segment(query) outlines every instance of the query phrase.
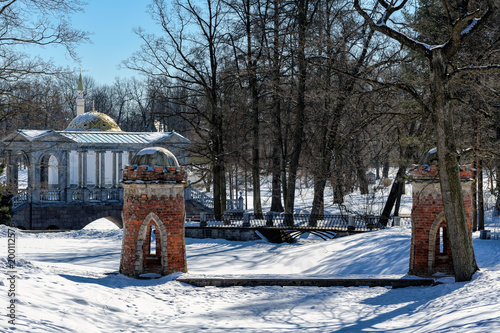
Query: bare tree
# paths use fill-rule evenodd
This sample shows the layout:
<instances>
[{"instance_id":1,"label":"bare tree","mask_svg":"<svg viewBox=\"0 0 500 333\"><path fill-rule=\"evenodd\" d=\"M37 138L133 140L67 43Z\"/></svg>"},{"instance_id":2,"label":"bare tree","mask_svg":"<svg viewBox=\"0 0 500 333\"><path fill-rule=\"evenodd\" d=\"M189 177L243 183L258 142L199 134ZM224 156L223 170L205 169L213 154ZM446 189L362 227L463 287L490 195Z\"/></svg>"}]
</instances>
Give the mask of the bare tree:
<instances>
[{"instance_id":1,"label":"bare tree","mask_svg":"<svg viewBox=\"0 0 500 333\"><path fill-rule=\"evenodd\" d=\"M219 70L220 62L225 48L223 28L225 13L221 0L206 0L202 2L197 2L190 0L174 0L171 7L163 0L154 0L150 6L150 10L153 17L162 27L164 35L160 37L148 34L140 29L136 31L144 43L141 51L137 53L124 63L126 67L154 76L163 76L171 79L172 88L182 87L188 90L193 97L189 101L194 102L190 106L202 119L206 130L202 135L208 137L213 178L214 200L214 213L220 216L226 207L225 164L225 157L223 139L223 116L221 104Z\"/></svg>"},{"instance_id":2,"label":"bare tree","mask_svg":"<svg viewBox=\"0 0 500 333\"><path fill-rule=\"evenodd\" d=\"M237 63L239 57L244 56L245 73L240 73L240 76L246 80L250 98L251 123L252 131L252 161L251 165L252 173L253 197L253 204L254 212L257 216L262 215L262 211L260 183L261 160L260 155L260 111L259 107L260 99L260 94L258 84L258 63L263 53L262 46L262 40L264 36L263 27L259 19L266 15L261 12L263 9L261 1L241 0L237 1L229 1L227 4L240 20L234 28L234 32L230 34L235 56ZM234 43L239 39L241 40L239 44Z\"/></svg>"},{"instance_id":3,"label":"bare tree","mask_svg":"<svg viewBox=\"0 0 500 333\"><path fill-rule=\"evenodd\" d=\"M443 0L441 4L446 16L446 27L448 34L444 44L429 45L412 38L397 28L398 24L393 24L391 20L399 20L402 16L395 15L408 5L408 1L387 2L383 0L377 2L385 9L380 13L374 13L370 14L368 10L362 7L359 0L355 0L354 5L359 14L369 23L372 29L391 38L405 47L427 59L427 64L426 68L429 72L429 98L427 102L413 87L400 85L400 87L414 97L428 113L432 120L434 126L437 145L441 190L443 198L445 215L447 221L456 281L466 281L471 279L473 273L477 270L471 238L467 228L467 224L461 190L454 129L454 122L450 84L453 79L468 73L490 70L499 67L494 65L477 66L473 64L465 67L457 67L457 55L464 45L465 41L474 36L478 37L477 31L490 23L490 19L495 10L492 1L451 1Z\"/></svg>"},{"instance_id":4,"label":"bare tree","mask_svg":"<svg viewBox=\"0 0 500 333\"><path fill-rule=\"evenodd\" d=\"M36 46L59 45L65 48L69 55L76 59L75 46L80 43L88 41L88 33L73 28L69 22L71 14L82 11L83 2L76 0L63 1L57 0L7 0L0 3L0 79L14 81L36 74L53 74L60 73L61 69L38 57L31 57L19 51L19 46Z\"/></svg>"},{"instance_id":5,"label":"bare tree","mask_svg":"<svg viewBox=\"0 0 500 333\"><path fill-rule=\"evenodd\" d=\"M13 125L23 118L28 118L39 106L35 101L41 102L40 98L46 101L53 96L58 95L56 103L62 105L65 98L53 90L58 84L49 77L69 72L39 57L31 56L22 52L23 48L35 49L39 46L45 46L58 45L66 49L69 55L76 58L75 47L80 43L88 41L87 33L73 28L69 22L72 14L81 11L83 3L77 0L62 1L56 0L9 0L0 2L0 121L7 120ZM39 79L42 77L53 85L49 92ZM48 94L44 97L40 94L43 90ZM44 122L34 124L39 127L44 125ZM30 119L34 120L37 116L33 115ZM40 110L46 113L49 110ZM9 124L3 127L8 128ZM31 92L27 90L33 88ZM56 127L61 127L60 123Z\"/></svg>"}]
</instances>

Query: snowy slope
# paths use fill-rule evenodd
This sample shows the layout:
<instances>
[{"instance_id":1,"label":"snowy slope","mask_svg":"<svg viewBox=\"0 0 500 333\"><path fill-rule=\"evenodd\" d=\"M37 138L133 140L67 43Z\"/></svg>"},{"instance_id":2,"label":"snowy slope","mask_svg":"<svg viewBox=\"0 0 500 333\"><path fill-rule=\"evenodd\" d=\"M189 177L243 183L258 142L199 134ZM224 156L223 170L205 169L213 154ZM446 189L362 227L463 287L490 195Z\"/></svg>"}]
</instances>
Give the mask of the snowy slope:
<instances>
[{"instance_id":1,"label":"snowy slope","mask_svg":"<svg viewBox=\"0 0 500 333\"><path fill-rule=\"evenodd\" d=\"M415 287L399 289L373 288L261 287L197 288L174 281L175 275L155 280L137 280L118 275L105 275L119 269L122 230L82 230L63 233L37 234L18 233L17 254L18 258L17 299L17 332L299 332L491 332L500 332L500 241L482 240L475 234L474 244L478 263L481 269L469 283L447 283L432 287ZM352 274L388 274L405 275L408 269L410 234L409 228L393 228L385 230L327 241L277 245L263 242L234 242L222 240L204 240L186 239L189 274L283 274L325 276ZM0 294L6 296L8 287L6 261L4 255L1 262L3 276ZM0 227L0 251L7 254L6 227ZM0 324L0 332L9 332L8 318L3 315Z\"/></svg>"}]
</instances>

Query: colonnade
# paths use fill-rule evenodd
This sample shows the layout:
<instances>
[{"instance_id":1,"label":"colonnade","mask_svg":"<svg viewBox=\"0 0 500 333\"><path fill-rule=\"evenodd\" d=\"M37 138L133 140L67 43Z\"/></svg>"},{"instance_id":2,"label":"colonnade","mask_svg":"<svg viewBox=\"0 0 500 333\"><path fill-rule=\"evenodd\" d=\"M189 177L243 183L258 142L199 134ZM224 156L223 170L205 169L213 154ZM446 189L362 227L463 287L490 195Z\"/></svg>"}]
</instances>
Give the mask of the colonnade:
<instances>
[{"instance_id":1,"label":"colonnade","mask_svg":"<svg viewBox=\"0 0 500 333\"><path fill-rule=\"evenodd\" d=\"M136 151L118 151L82 149L70 150L56 149L31 152L27 153L22 151L6 150L3 154L3 162L6 166L6 180L8 191L14 195L14 206L29 202L36 203L47 201L73 202L84 201L122 201L122 188L119 182L124 164L129 162ZM27 168L26 185L20 184L19 169L23 166ZM54 167L58 169L56 174L51 173L50 169L54 170ZM55 158L56 164L51 160L51 155ZM90 158L91 154L95 158ZM94 163L93 167L89 163Z\"/></svg>"}]
</instances>

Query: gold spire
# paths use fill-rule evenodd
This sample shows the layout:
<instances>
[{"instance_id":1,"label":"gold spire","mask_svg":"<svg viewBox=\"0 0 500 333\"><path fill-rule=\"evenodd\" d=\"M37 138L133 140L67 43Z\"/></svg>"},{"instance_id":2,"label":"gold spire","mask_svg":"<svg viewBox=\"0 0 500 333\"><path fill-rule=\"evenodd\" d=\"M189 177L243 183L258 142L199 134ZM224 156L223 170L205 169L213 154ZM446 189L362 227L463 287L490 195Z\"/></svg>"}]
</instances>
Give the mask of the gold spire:
<instances>
[{"instance_id":1,"label":"gold spire","mask_svg":"<svg viewBox=\"0 0 500 333\"><path fill-rule=\"evenodd\" d=\"M77 90L80 91L84 91L82 76L81 69L80 67L80 72L78 84Z\"/></svg>"}]
</instances>

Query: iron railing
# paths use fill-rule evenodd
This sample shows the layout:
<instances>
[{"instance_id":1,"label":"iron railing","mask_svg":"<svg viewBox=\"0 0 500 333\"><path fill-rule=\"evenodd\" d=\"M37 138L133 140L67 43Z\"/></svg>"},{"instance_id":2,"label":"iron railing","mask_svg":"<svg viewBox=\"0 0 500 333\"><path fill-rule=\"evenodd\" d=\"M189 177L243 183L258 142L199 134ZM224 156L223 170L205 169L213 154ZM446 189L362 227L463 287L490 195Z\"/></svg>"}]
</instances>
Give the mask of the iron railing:
<instances>
[{"instance_id":1,"label":"iron railing","mask_svg":"<svg viewBox=\"0 0 500 333\"><path fill-rule=\"evenodd\" d=\"M265 214L258 214L238 212L227 212L220 216L204 213L200 214L200 226L205 227L221 227L225 228L236 227L270 228L293 229L312 229L356 231L366 231L384 229L386 226L380 223L380 216L366 215L321 215L299 214L282 214L269 212ZM412 222L410 218L389 217L387 226L394 225L394 221L399 219L398 225L408 225Z\"/></svg>"},{"instance_id":2,"label":"iron railing","mask_svg":"<svg viewBox=\"0 0 500 333\"><path fill-rule=\"evenodd\" d=\"M17 194L13 195L11 200L12 204L12 209L14 209L24 204L28 203L28 190L26 189L22 189L24 190L19 190Z\"/></svg>"},{"instance_id":3,"label":"iron railing","mask_svg":"<svg viewBox=\"0 0 500 333\"><path fill-rule=\"evenodd\" d=\"M187 187L185 190L185 199L194 201L207 208L213 211L214 207L214 202L213 198L202 192L192 187ZM226 199L226 205L228 210L243 210L244 201L241 196L237 199L229 199L231 198Z\"/></svg>"}]
</instances>

